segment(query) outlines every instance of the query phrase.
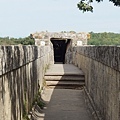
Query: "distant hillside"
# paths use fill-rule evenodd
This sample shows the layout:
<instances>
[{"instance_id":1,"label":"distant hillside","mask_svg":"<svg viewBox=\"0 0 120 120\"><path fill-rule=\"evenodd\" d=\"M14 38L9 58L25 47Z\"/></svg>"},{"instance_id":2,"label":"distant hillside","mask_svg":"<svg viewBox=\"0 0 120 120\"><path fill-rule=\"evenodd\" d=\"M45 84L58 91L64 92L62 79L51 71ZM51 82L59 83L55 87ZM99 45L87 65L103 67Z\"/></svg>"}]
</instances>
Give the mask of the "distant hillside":
<instances>
[{"instance_id":1,"label":"distant hillside","mask_svg":"<svg viewBox=\"0 0 120 120\"><path fill-rule=\"evenodd\" d=\"M0 45L21 45L19 44L24 45L34 45L34 41L29 35L28 37L22 38L17 38L19 39L15 38L4 37L0 37Z\"/></svg>"},{"instance_id":2,"label":"distant hillside","mask_svg":"<svg viewBox=\"0 0 120 120\"><path fill-rule=\"evenodd\" d=\"M88 39L88 44L91 45L120 45L120 34L114 33L108 33L106 32L102 33L98 33L90 32L90 36L91 36L89 40ZM32 39L29 35L28 37L22 38L14 38L4 37L0 37L0 45L20 45L18 44L25 45L34 45L34 39Z\"/></svg>"},{"instance_id":3,"label":"distant hillside","mask_svg":"<svg viewBox=\"0 0 120 120\"><path fill-rule=\"evenodd\" d=\"M106 33L108 32L100 33L96 33L90 32L91 37L88 41L88 44L91 45L120 45L120 34L114 33Z\"/></svg>"}]
</instances>

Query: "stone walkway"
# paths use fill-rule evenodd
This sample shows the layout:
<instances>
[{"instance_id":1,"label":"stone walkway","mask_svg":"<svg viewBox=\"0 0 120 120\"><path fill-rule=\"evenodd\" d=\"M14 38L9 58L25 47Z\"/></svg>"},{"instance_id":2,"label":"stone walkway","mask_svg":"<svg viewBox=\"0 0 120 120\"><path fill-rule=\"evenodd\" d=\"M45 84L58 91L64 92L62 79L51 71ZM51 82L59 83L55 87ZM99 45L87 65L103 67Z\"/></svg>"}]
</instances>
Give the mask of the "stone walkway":
<instances>
[{"instance_id":1,"label":"stone walkway","mask_svg":"<svg viewBox=\"0 0 120 120\"><path fill-rule=\"evenodd\" d=\"M48 70L47 70L45 74L47 75L47 74L51 75L49 74L54 75L56 74L57 76L58 74L61 75L73 75L71 74L75 75L79 75L79 74L83 75L85 73L81 72L83 71L81 70L77 67L72 64L53 64L53 66L52 64Z\"/></svg>"},{"instance_id":2,"label":"stone walkway","mask_svg":"<svg viewBox=\"0 0 120 120\"><path fill-rule=\"evenodd\" d=\"M44 91L43 90L42 98L45 103L46 103L46 107L42 110L41 109L38 115L35 120L94 120L93 116L92 116L87 107L85 101L85 96L84 91L81 87L78 89L66 89L63 87L61 87L61 89L56 86L53 88L46 87ZM80 69L75 66L71 64L56 64L51 66L49 66L51 67L47 70L46 75L54 75L55 77L58 75L67 75L68 79L69 78L67 81L72 78L70 76L72 75L76 76L75 75L79 76L80 75L84 75L84 73ZM75 79L74 78L71 79L74 79L73 82L75 82ZM69 84L72 85L74 84ZM37 112L38 114L38 111Z\"/></svg>"},{"instance_id":3,"label":"stone walkway","mask_svg":"<svg viewBox=\"0 0 120 120\"><path fill-rule=\"evenodd\" d=\"M46 109L44 111L41 115L41 119L40 117L39 120L94 120L93 116L92 116L87 107L85 103L84 97L84 93L83 90L66 89L47 89L43 92L45 93L42 95L43 100L47 103Z\"/></svg>"}]
</instances>

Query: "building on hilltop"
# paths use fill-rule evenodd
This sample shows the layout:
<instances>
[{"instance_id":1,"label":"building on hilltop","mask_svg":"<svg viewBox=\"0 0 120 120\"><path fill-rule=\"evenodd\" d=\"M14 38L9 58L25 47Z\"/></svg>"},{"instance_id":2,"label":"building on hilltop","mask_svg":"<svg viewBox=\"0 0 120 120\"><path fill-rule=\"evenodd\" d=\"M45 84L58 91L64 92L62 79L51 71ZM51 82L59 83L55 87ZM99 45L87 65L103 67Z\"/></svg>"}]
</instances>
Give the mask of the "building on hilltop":
<instances>
[{"instance_id":1,"label":"building on hilltop","mask_svg":"<svg viewBox=\"0 0 120 120\"><path fill-rule=\"evenodd\" d=\"M49 32L45 31L47 32L42 31L42 32L37 33L39 32L37 32L32 34L32 39L33 37L35 41L35 45L39 46L43 46L48 45L52 43L54 51L54 62L57 63L64 63L66 62L65 58L69 57L69 58L73 57L71 56L72 54L67 54L68 50L70 52L68 53L72 53L71 50L72 46L78 46L87 45L87 40L89 39L90 35L90 34L83 32L77 33L73 31L67 32L63 31L59 33L57 32ZM70 61L69 63L71 63Z\"/></svg>"}]
</instances>

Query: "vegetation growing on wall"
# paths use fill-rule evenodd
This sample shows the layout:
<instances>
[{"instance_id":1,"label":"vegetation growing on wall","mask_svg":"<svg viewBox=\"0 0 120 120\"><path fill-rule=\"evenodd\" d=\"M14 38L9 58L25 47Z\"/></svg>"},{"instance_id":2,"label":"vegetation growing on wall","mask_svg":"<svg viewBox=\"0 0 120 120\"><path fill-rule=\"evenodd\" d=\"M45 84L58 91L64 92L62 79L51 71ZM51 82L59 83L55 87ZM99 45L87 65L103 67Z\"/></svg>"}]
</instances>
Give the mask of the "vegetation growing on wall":
<instances>
[{"instance_id":1,"label":"vegetation growing on wall","mask_svg":"<svg viewBox=\"0 0 120 120\"><path fill-rule=\"evenodd\" d=\"M34 39L32 39L29 35L28 37L22 38L14 38L4 37L0 37L0 45L34 45Z\"/></svg>"},{"instance_id":2,"label":"vegetation growing on wall","mask_svg":"<svg viewBox=\"0 0 120 120\"><path fill-rule=\"evenodd\" d=\"M91 36L89 40L88 39L88 44L91 45L120 45L120 34L114 33L108 33L106 32L102 33L98 33L90 32L90 36Z\"/></svg>"}]
</instances>

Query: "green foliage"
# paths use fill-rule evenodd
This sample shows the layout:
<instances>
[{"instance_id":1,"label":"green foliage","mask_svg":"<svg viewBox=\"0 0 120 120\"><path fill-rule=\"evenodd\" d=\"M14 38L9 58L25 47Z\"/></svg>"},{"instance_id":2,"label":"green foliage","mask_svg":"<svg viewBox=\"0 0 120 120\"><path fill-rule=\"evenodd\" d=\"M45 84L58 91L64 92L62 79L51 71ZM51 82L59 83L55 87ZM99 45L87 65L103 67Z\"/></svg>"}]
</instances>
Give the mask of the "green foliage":
<instances>
[{"instance_id":1,"label":"green foliage","mask_svg":"<svg viewBox=\"0 0 120 120\"><path fill-rule=\"evenodd\" d=\"M101 33L96 33L90 32L91 37L88 41L88 44L91 45L120 45L120 34L114 33L105 33L107 32Z\"/></svg>"},{"instance_id":2,"label":"green foliage","mask_svg":"<svg viewBox=\"0 0 120 120\"><path fill-rule=\"evenodd\" d=\"M80 10L84 12L90 11L93 12L93 8L91 4L91 3L95 2L92 0L80 0L80 1L77 5L77 6L79 9ZM110 0L108 1L113 2L114 5L116 6L120 6L120 0ZM95 0L95 1L100 2L104 1L102 0Z\"/></svg>"},{"instance_id":3,"label":"green foliage","mask_svg":"<svg viewBox=\"0 0 120 120\"><path fill-rule=\"evenodd\" d=\"M88 3L83 2L83 0L82 0L77 4L77 8L78 6L79 10L82 10L84 12L89 11L93 12L93 7Z\"/></svg>"},{"instance_id":4,"label":"green foliage","mask_svg":"<svg viewBox=\"0 0 120 120\"><path fill-rule=\"evenodd\" d=\"M33 39L29 36L24 38L20 38L16 39L18 38L14 38L4 37L5 38L0 37L0 45L34 45L34 39Z\"/></svg>"},{"instance_id":5,"label":"green foliage","mask_svg":"<svg viewBox=\"0 0 120 120\"><path fill-rule=\"evenodd\" d=\"M36 102L37 104L42 110L45 106L45 103L43 101L41 97L41 93L39 91L38 96L37 94L35 98L34 99L33 104L34 106Z\"/></svg>"},{"instance_id":6,"label":"green foliage","mask_svg":"<svg viewBox=\"0 0 120 120\"><path fill-rule=\"evenodd\" d=\"M25 45L34 45L34 40L29 37L25 37L27 38L19 39L20 41L19 40L20 44Z\"/></svg>"},{"instance_id":7,"label":"green foliage","mask_svg":"<svg viewBox=\"0 0 120 120\"><path fill-rule=\"evenodd\" d=\"M27 101L24 101L23 108L23 120L29 120L27 113L27 108L26 110L27 105Z\"/></svg>"}]
</instances>

